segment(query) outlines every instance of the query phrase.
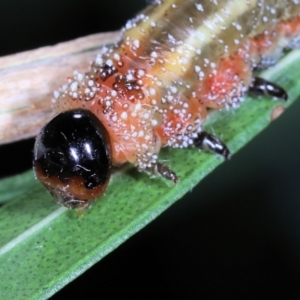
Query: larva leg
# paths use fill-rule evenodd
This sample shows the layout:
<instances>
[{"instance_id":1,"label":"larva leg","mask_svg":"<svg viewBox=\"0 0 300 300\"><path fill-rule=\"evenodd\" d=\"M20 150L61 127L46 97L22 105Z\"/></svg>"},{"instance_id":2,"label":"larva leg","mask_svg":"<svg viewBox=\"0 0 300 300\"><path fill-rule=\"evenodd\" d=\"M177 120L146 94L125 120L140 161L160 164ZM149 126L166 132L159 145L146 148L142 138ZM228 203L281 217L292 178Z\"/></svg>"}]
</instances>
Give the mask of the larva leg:
<instances>
[{"instance_id":1,"label":"larva leg","mask_svg":"<svg viewBox=\"0 0 300 300\"><path fill-rule=\"evenodd\" d=\"M167 166L163 164L158 162L156 165L157 173L164 178L172 181L176 184L178 182L178 178L175 172L174 172Z\"/></svg>"},{"instance_id":2,"label":"larva leg","mask_svg":"<svg viewBox=\"0 0 300 300\"><path fill-rule=\"evenodd\" d=\"M175 172L173 171L167 166L159 162L157 162L157 163L146 169L146 171L150 173L151 174L160 176L168 180L172 180L175 185L178 181L178 178Z\"/></svg>"},{"instance_id":3,"label":"larva leg","mask_svg":"<svg viewBox=\"0 0 300 300\"><path fill-rule=\"evenodd\" d=\"M196 139L194 139L194 146L200 149L214 152L214 153L222 155L225 159L229 159L230 157L230 152L226 145L218 138L204 131L200 133Z\"/></svg>"},{"instance_id":4,"label":"larva leg","mask_svg":"<svg viewBox=\"0 0 300 300\"><path fill-rule=\"evenodd\" d=\"M251 84L249 88L249 92L256 95L261 96L270 96L274 98L281 99L285 101L289 100L288 99L288 95L286 91L281 87L280 86L265 79L258 77L254 77Z\"/></svg>"}]
</instances>

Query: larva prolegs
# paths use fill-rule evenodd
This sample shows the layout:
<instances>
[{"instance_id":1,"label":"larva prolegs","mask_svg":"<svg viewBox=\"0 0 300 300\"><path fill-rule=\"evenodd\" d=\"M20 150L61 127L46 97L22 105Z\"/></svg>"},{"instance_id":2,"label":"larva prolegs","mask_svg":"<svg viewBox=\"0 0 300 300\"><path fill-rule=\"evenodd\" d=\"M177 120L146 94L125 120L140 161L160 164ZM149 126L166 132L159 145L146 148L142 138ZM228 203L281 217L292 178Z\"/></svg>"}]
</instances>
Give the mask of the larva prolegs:
<instances>
[{"instance_id":1,"label":"larva prolegs","mask_svg":"<svg viewBox=\"0 0 300 300\"><path fill-rule=\"evenodd\" d=\"M217 137L205 131L200 132L197 138L194 139L193 146L197 148L205 151L209 151L222 156L226 159L229 159L231 155L229 150L227 146ZM141 171L145 171L156 176L159 176L172 181L175 185L179 180L175 172L170 169L167 165L158 162Z\"/></svg>"}]
</instances>

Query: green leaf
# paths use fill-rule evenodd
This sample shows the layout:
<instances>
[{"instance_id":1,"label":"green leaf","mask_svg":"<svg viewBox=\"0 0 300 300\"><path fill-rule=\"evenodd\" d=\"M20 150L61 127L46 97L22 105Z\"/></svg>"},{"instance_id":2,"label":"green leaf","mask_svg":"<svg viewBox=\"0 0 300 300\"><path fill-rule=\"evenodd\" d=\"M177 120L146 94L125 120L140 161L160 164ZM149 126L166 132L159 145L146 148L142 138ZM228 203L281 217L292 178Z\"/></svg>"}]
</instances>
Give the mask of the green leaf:
<instances>
[{"instance_id":1,"label":"green leaf","mask_svg":"<svg viewBox=\"0 0 300 300\"><path fill-rule=\"evenodd\" d=\"M161 159L177 173L180 179L179 185L174 186L159 178L151 178L127 166L115 173L105 196L94 203L92 208L86 211L83 217L78 217L76 213L59 207L51 200L51 196L34 178L33 173L29 172L0 181L0 201L4 203L0 209L0 293L1 299L44 299L49 297L101 259L150 222L193 187L224 160L212 154L200 153L195 149L180 150L176 149L163 149ZM300 51L294 51L290 53L273 68L267 70L261 75L281 85L288 90L290 98L287 103L265 99L247 99L239 109L234 110L213 112L206 123L206 130L212 132L223 140L234 153L271 123L271 115L275 107L291 105L300 94L300 69L292 66L300 64Z\"/></svg>"}]
</instances>

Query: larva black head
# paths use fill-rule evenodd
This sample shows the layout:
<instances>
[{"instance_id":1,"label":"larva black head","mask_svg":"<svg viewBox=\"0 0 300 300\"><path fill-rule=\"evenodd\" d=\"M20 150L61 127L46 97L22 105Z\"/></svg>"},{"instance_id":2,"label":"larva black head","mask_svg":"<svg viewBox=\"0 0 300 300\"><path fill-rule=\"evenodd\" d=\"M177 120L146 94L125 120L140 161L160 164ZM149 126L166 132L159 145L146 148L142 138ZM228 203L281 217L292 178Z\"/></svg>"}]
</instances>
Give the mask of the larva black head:
<instances>
[{"instance_id":1,"label":"larva black head","mask_svg":"<svg viewBox=\"0 0 300 300\"><path fill-rule=\"evenodd\" d=\"M109 137L105 128L95 115L89 111L81 109L76 109L61 113L54 118L43 128L37 137L34 150L34 169L37 177L41 182L53 195L57 202L69 208L84 208L88 206L90 202L104 193L110 177L111 165L111 149Z\"/></svg>"}]
</instances>

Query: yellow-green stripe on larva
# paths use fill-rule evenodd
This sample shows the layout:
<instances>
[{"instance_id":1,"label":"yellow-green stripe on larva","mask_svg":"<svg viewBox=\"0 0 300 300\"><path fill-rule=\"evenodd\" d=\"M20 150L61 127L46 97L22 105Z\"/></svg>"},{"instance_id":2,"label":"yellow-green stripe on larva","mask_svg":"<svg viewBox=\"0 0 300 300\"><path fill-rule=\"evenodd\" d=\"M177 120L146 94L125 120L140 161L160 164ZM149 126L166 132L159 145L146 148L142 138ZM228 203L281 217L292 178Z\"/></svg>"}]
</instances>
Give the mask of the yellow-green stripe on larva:
<instances>
[{"instance_id":1,"label":"yellow-green stripe on larva","mask_svg":"<svg viewBox=\"0 0 300 300\"><path fill-rule=\"evenodd\" d=\"M300 10L300 1L269 0L226 0L195 1L185 0L167 0L165 1L157 1L157 4L139 15L136 20L129 21L127 25L128 30L124 31L124 39L135 39L145 50L145 54L155 58L163 57L165 61L164 68L183 77L188 70L198 65L203 70L209 71L211 68L207 62L214 63L223 55L228 55L234 52L249 38L261 33L266 29L275 24L280 20L287 19L298 14ZM167 78L160 78L164 83L168 82L169 74L159 75Z\"/></svg>"}]
</instances>

